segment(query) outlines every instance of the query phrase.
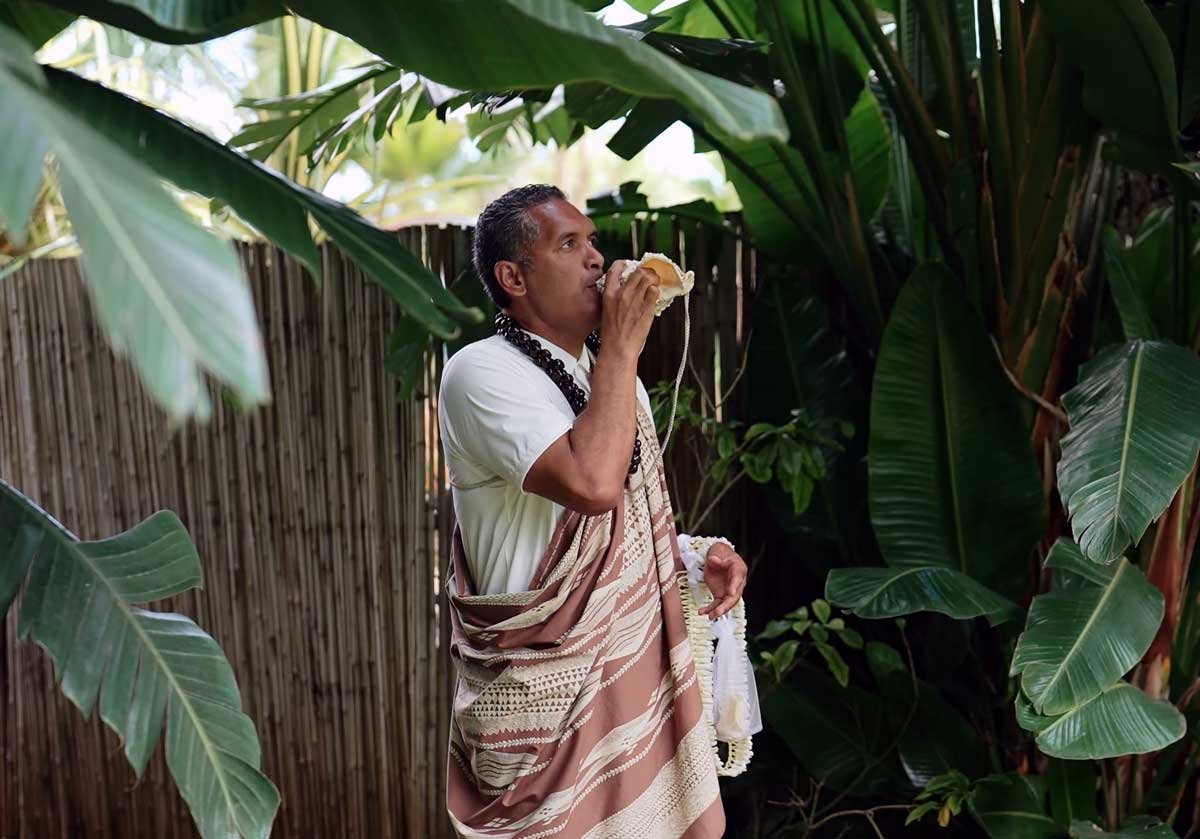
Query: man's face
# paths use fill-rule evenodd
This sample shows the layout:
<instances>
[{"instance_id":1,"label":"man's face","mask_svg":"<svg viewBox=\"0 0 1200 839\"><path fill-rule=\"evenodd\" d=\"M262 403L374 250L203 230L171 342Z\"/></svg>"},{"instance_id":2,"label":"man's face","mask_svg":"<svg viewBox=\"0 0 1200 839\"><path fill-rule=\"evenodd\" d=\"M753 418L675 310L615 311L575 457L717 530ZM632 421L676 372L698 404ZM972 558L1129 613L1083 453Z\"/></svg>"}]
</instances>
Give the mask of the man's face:
<instances>
[{"instance_id":1,"label":"man's face","mask_svg":"<svg viewBox=\"0 0 1200 839\"><path fill-rule=\"evenodd\" d=\"M603 256L596 247L596 229L593 222L566 200L553 199L530 209L530 214L539 223L540 235L530 248L529 257L530 269L524 273L528 290L524 302L546 322L559 328L587 332L600 324L601 296L594 282L603 275Z\"/></svg>"}]
</instances>

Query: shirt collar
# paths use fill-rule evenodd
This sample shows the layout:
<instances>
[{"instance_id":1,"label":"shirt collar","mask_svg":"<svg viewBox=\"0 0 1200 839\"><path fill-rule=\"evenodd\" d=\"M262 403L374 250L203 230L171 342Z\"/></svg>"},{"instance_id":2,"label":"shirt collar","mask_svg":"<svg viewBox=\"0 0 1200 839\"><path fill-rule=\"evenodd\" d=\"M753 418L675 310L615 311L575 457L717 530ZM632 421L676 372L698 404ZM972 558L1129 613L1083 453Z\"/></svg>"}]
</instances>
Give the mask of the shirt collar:
<instances>
[{"instance_id":1,"label":"shirt collar","mask_svg":"<svg viewBox=\"0 0 1200 839\"><path fill-rule=\"evenodd\" d=\"M585 343L578 358L573 357L570 352L545 338L522 327L525 332L536 340L551 353L552 357L561 360L568 373L574 373L576 367L580 367L586 372L590 372L591 362L589 351Z\"/></svg>"}]
</instances>

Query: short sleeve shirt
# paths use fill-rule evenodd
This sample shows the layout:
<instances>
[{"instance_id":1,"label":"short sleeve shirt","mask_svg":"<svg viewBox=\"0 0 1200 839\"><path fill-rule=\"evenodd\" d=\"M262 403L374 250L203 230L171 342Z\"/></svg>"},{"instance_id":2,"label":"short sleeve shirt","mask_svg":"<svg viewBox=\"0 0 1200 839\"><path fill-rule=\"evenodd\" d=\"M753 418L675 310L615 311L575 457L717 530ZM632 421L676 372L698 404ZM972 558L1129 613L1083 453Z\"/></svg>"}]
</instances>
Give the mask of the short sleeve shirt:
<instances>
[{"instance_id":1,"label":"short sleeve shirt","mask_svg":"<svg viewBox=\"0 0 1200 839\"><path fill-rule=\"evenodd\" d=\"M440 386L438 408L441 441L468 567L477 593L490 594L527 590L564 507L549 499L521 489L530 467L550 445L570 430L576 417L565 397L545 372L498 334L462 347L445 365ZM533 333L528 333L558 359L586 392L590 394L591 352L585 347L579 357ZM651 410L649 398L641 379L636 380L636 397L648 414Z\"/></svg>"}]
</instances>

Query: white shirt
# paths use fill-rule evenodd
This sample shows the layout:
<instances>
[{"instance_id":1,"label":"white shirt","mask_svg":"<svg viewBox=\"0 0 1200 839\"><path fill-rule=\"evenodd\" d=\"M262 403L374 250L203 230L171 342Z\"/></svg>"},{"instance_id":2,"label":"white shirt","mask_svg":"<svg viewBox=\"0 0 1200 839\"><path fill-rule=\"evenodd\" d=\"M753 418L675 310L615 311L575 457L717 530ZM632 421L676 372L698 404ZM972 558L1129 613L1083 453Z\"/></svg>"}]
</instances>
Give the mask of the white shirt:
<instances>
[{"instance_id":1,"label":"white shirt","mask_svg":"<svg viewBox=\"0 0 1200 839\"><path fill-rule=\"evenodd\" d=\"M478 594L526 591L565 507L544 497L524 491L521 486L531 466L546 449L572 427L576 417L564 395L545 372L502 336L494 335L463 347L448 360L441 379L438 408L441 440L451 486L451 493L471 576ZM560 360L586 393L590 393L591 354L586 345L578 358L537 334L528 333ZM651 409L648 395L640 378L636 380L636 397L649 415Z\"/></svg>"}]
</instances>

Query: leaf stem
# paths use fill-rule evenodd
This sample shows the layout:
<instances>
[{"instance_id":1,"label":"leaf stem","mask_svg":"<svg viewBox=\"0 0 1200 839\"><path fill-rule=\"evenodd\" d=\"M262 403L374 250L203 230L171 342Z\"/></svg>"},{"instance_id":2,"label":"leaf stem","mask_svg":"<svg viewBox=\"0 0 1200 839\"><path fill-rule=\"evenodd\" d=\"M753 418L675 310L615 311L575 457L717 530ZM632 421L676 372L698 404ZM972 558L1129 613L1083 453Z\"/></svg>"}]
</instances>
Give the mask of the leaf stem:
<instances>
[{"instance_id":1,"label":"leaf stem","mask_svg":"<svg viewBox=\"0 0 1200 839\"><path fill-rule=\"evenodd\" d=\"M1009 369L1004 360L998 344L993 336L989 336L992 345L1001 368L1008 380L1018 392L1038 405L1065 425L1069 423L1066 413L1061 409L1031 390L1019 381Z\"/></svg>"}]
</instances>

